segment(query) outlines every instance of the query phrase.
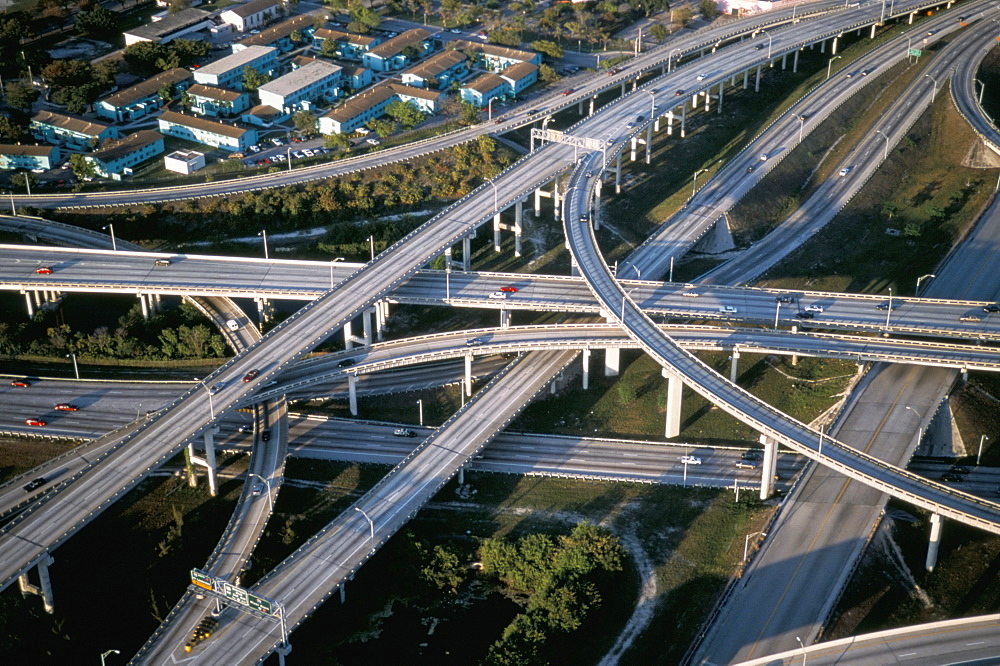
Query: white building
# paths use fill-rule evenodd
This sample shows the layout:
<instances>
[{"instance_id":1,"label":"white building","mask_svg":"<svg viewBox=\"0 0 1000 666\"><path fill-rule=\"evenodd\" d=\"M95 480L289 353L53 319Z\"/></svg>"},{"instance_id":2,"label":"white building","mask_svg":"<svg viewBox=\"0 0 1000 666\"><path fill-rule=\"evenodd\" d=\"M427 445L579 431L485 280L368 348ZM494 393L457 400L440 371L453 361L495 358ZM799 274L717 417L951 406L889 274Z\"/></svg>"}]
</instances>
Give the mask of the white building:
<instances>
[{"instance_id":1,"label":"white building","mask_svg":"<svg viewBox=\"0 0 1000 666\"><path fill-rule=\"evenodd\" d=\"M261 104L269 106L290 113L298 108L308 108L308 102L320 100L331 100L337 97L342 67L326 62L317 60L280 77L260 87L258 93Z\"/></svg>"},{"instance_id":2,"label":"white building","mask_svg":"<svg viewBox=\"0 0 1000 666\"><path fill-rule=\"evenodd\" d=\"M232 5L220 14L220 18L223 22L232 25L238 32L246 32L250 30L259 28L282 14L282 8L283 4L281 0L251 0L250 2L240 5Z\"/></svg>"},{"instance_id":3,"label":"white building","mask_svg":"<svg viewBox=\"0 0 1000 666\"><path fill-rule=\"evenodd\" d=\"M200 169L205 167L206 163L204 154L196 151L176 151L164 157L164 166L167 170L183 174L189 174Z\"/></svg>"}]
</instances>

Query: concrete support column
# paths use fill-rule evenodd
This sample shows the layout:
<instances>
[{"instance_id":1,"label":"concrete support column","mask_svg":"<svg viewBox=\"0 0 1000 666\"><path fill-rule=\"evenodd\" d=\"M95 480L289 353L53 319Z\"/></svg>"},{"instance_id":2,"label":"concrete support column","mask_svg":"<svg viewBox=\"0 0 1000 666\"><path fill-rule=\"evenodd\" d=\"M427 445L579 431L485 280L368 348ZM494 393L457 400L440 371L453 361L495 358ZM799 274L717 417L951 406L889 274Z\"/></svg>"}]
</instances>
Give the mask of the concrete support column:
<instances>
[{"instance_id":1,"label":"concrete support column","mask_svg":"<svg viewBox=\"0 0 1000 666\"><path fill-rule=\"evenodd\" d=\"M344 325L343 329L345 349L349 350L353 349L354 337L352 333L352 326L351 321L347 321Z\"/></svg>"},{"instance_id":2,"label":"concrete support column","mask_svg":"<svg viewBox=\"0 0 1000 666\"><path fill-rule=\"evenodd\" d=\"M593 115L595 111L595 103L596 97L590 97L589 111L588 115Z\"/></svg>"},{"instance_id":3,"label":"concrete support column","mask_svg":"<svg viewBox=\"0 0 1000 666\"><path fill-rule=\"evenodd\" d=\"M781 60L781 67L782 71L785 71L787 67L786 68L787 61L787 57L788 53L782 55Z\"/></svg>"},{"instance_id":4,"label":"concrete support column","mask_svg":"<svg viewBox=\"0 0 1000 666\"><path fill-rule=\"evenodd\" d=\"M717 113L721 115L723 109L724 87L724 82L720 81L719 85L718 100L717 109Z\"/></svg>"},{"instance_id":5,"label":"concrete support column","mask_svg":"<svg viewBox=\"0 0 1000 666\"><path fill-rule=\"evenodd\" d=\"M515 215L514 230L515 238L514 257L521 257L522 253L522 233L523 229L522 225L523 217L523 200L520 200L515 203Z\"/></svg>"},{"instance_id":6,"label":"concrete support column","mask_svg":"<svg viewBox=\"0 0 1000 666\"><path fill-rule=\"evenodd\" d=\"M820 40L820 52L821 54L825 54L826 50L826 40L822 40L821 42Z\"/></svg>"},{"instance_id":7,"label":"concrete support column","mask_svg":"<svg viewBox=\"0 0 1000 666\"><path fill-rule=\"evenodd\" d=\"M193 462L196 457L193 442L185 448L185 461L189 487L193 488L197 487L197 476L195 471Z\"/></svg>"},{"instance_id":8,"label":"concrete support column","mask_svg":"<svg viewBox=\"0 0 1000 666\"><path fill-rule=\"evenodd\" d=\"M620 369L620 349L616 348L605 348L605 376L608 377L618 376Z\"/></svg>"},{"instance_id":9,"label":"concrete support column","mask_svg":"<svg viewBox=\"0 0 1000 666\"><path fill-rule=\"evenodd\" d=\"M686 105L681 107L681 116L680 137L685 139L686 135Z\"/></svg>"},{"instance_id":10,"label":"concrete support column","mask_svg":"<svg viewBox=\"0 0 1000 666\"><path fill-rule=\"evenodd\" d=\"M209 486L209 495L215 498L218 494L218 487L216 463L214 444L214 427L204 433L205 461Z\"/></svg>"},{"instance_id":11,"label":"concrete support column","mask_svg":"<svg viewBox=\"0 0 1000 666\"><path fill-rule=\"evenodd\" d=\"M500 328L506 328L510 327L510 311L504 308L500 310Z\"/></svg>"},{"instance_id":12,"label":"concrete support column","mask_svg":"<svg viewBox=\"0 0 1000 666\"><path fill-rule=\"evenodd\" d=\"M647 165L651 164L651 146L652 142L653 126L648 124L646 132L645 147L645 162Z\"/></svg>"},{"instance_id":13,"label":"concrete support column","mask_svg":"<svg viewBox=\"0 0 1000 666\"><path fill-rule=\"evenodd\" d=\"M534 191L534 214L537 219L541 216L541 197L542 191L540 187Z\"/></svg>"},{"instance_id":14,"label":"concrete support column","mask_svg":"<svg viewBox=\"0 0 1000 666\"><path fill-rule=\"evenodd\" d=\"M621 153L619 153L616 158L615 167L615 188L616 194L621 194Z\"/></svg>"},{"instance_id":15,"label":"concrete support column","mask_svg":"<svg viewBox=\"0 0 1000 666\"><path fill-rule=\"evenodd\" d=\"M626 93L626 85L627 81L623 81L621 84L621 96L624 97Z\"/></svg>"},{"instance_id":16,"label":"concrete support column","mask_svg":"<svg viewBox=\"0 0 1000 666\"><path fill-rule=\"evenodd\" d=\"M33 316L35 311L34 306L32 300L32 296L31 292L26 292L24 293L26 300L27 312L30 320Z\"/></svg>"},{"instance_id":17,"label":"concrete support column","mask_svg":"<svg viewBox=\"0 0 1000 666\"><path fill-rule=\"evenodd\" d=\"M464 485L464 467L460 467L458 471L458 484L460 485Z\"/></svg>"},{"instance_id":18,"label":"concrete support column","mask_svg":"<svg viewBox=\"0 0 1000 666\"><path fill-rule=\"evenodd\" d=\"M357 395L357 391L356 387L357 381L357 376L352 374L353 375L348 375L349 401L349 407L350 413L354 416L358 416Z\"/></svg>"},{"instance_id":19,"label":"concrete support column","mask_svg":"<svg viewBox=\"0 0 1000 666\"><path fill-rule=\"evenodd\" d=\"M41 295L39 291L33 291L32 293L34 301L36 307L41 307L42 303L43 303Z\"/></svg>"},{"instance_id":20,"label":"concrete support column","mask_svg":"<svg viewBox=\"0 0 1000 666\"><path fill-rule=\"evenodd\" d=\"M388 315L388 301L383 299L376 302L376 338L380 343L384 338L384 329Z\"/></svg>"},{"instance_id":21,"label":"concrete support column","mask_svg":"<svg viewBox=\"0 0 1000 666\"><path fill-rule=\"evenodd\" d=\"M340 601L342 605L346 603L346 580L339 585L339 591Z\"/></svg>"},{"instance_id":22,"label":"concrete support column","mask_svg":"<svg viewBox=\"0 0 1000 666\"><path fill-rule=\"evenodd\" d=\"M760 92L760 84L762 67L758 65L756 70L755 85L755 92Z\"/></svg>"},{"instance_id":23,"label":"concrete support column","mask_svg":"<svg viewBox=\"0 0 1000 666\"><path fill-rule=\"evenodd\" d=\"M637 137L633 136L630 140L630 161L636 161L637 157L637 144L638 142Z\"/></svg>"},{"instance_id":24,"label":"concrete support column","mask_svg":"<svg viewBox=\"0 0 1000 666\"><path fill-rule=\"evenodd\" d=\"M558 222L560 219L560 200L561 202L558 180L553 180L553 191L552 195L554 204L553 213L553 220Z\"/></svg>"},{"instance_id":25,"label":"concrete support column","mask_svg":"<svg viewBox=\"0 0 1000 666\"><path fill-rule=\"evenodd\" d=\"M145 294L139 293L139 298L141 306L143 319L148 320L150 316L148 304L146 299Z\"/></svg>"},{"instance_id":26,"label":"concrete support column","mask_svg":"<svg viewBox=\"0 0 1000 666\"><path fill-rule=\"evenodd\" d=\"M583 99L580 99L578 103L578 115L583 116L584 114Z\"/></svg>"},{"instance_id":27,"label":"concrete support column","mask_svg":"<svg viewBox=\"0 0 1000 666\"><path fill-rule=\"evenodd\" d=\"M667 120L667 135L672 137L673 131L673 124L674 114L672 109L667 112L666 116Z\"/></svg>"},{"instance_id":28,"label":"concrete support column","mask_svg":"<svg viewBox=\"0 0 1000 666\"><path fill-rule=\"evenodd\" d=\"M797 69L799 57L799 50L794 51L793 60L793 65L792 69L793 73L797 73Z\"/></svg>"},{"instance_id":29,"label":"concrete support column","mask_svg":"<svg viewBox=\"0 0 1000 666\"><path fill-rule=\"evenodd\" d=\"M585 390L589 388L589 370L591 351L589 348L584 348L582 352L581 360L582 364L582 388Z\"/></svg>"},{"instance_id":30,"label":"concrete support column","mask_svg":"<svg viewBox=\"0 0 1000 666\"><path fill-rule=\"evenodd\" d=\"M745 70L744 69L743 75L744 73L742 89L746 90L748 89L749 77L749 69Z\"/></svg>"},{"instance_id":31,"label":"concrete support column","mask_svg":"<svg viewBox=\"0 0 1000 666\"><path fill-rule=\"evenodd\" d=\"M908 17L907 25L912 25L916 12L911 12Z\"/></svg>"},{"instance_id":32,"label":"concrete support column","mask_svg":"<svg viewBox=\"0 0 1000 666\"><path fill-rule=\"evenodd\" d=\"M942 524L943 520L941 514L932 514L930 524L931 528L930 533L925 567L928 572L932 572L936 565L939 547L941 538Z\"/></svg>"},{"instance_id":33,"label":"concrete support column","mask_svg":"<svg viewBox=\"0 0 1000 666\"><path fill-rule=\"evenodd\" d=\"M497 253L501 252L501 217L499 213L494 216L493 225L493 237L494 251Z\"/></svg>"},{"instance_id":34,"label":"concrete support column","mask_svg":"<svg viewBox=\"0 0 1000 666\"><path fill-rule=\"evenodd\" d=\"M704 111L709 113L710 109L710 102L711 98L710 89L706 89L703 93L704 97ZM696 105L693 107L696 108Z\"/></svg>"},{"instance_id":35,"label":"concrete support column","mask_svg":"<svg viewBox=\"0 0 1000 666\"><path fill-rule=\"evenodd\" d=\"M869 39L874 39L876 32L876 25L874 24L871 26Z\"/></svg>"},{"instance_id":36,"label":"concrete support column","mask_svg":"<svg viewBox=\"0 0 1000 666\"><path fill-rule=\"evenodd\" d=\"M730 356L731 365L730 370L730 381L736 384L738 372L738 362L740 355L738 347L734 347Z\"/></svg>"},{"instance_id":37,"label":"concrete support column","mask_svg":"<svg viewBox=\"0 0 1000 666\"><path fill-rule=\"evenodd\" d=\"M465 355L464 364L465 368L464 387L466 396L471 398L472 392L472 368L473 354Z\"/></svg>"},{"instance_id":38,"label":"concrete support column","mask_svg":"<svg viewBox=\"0 0 1000 666\"><path fill-rule=\"evenodd\" d=\"M375 312L374 308L366 308L362 313L363 335L365 346L371 346L373 337L372 332L372 316Z\"/></svg>"},{"instance_id":39,"label":"concrete support column","mask_svg":"<svg viewBox=\"0 0 1000 666\"><path fill-rule=\"evenodd\" d=\"M670 438L679 436L681 420L681 412L683 388L683 383L680 378L664 369L661 370L662 376L667 379L666 401L665 408L666 413L665 418L665 437Z\"/></svg>"},{"instance_id":40,"label":"concrete support column","mask_svg":"<svg viewBox=\"0 0 1000 666\"><path fill-rule=\"evenodd\" d=\"M44 610L49 614L54 614L54 605L53 592L48 567L54 563L54 559L50 555L46 554L44 558L38 562L37 566L39 578L39 585L35 586L29 582L28 575L24 574L18 577L19 587L23 597L27 597L30 593L42 597Z\"/></svg>"},{"instance_id":41,"label":"concrete support column","mask_svg":"<svg viewBox=\"0 0 1000 666\"><path fill-rule=\"evenodd\" d=\"M767 499L773 493L777 459L777 441L769 438L764 435L760 435L759 441L764 447L764 457L761 474L761 480L760 499Z\"/></svg>"},{"instance_id":42,"label":"concrete support column","mask_svg":"<svg viewBox=\"0 0 1000 666\"><path fill-rule=\"evenodd\" d=\"M831 44L831 56L832 56L836 55L837 51L838 41L839 37L834 37Z\"/></svg>"},{"instance_id":43,"label":"concrete support column","mask_svg":"<svg viewBox=\"0 0 1000 666\"><path fill-rule=\"evenodd\" d=\"M260 298L254 298L255 302L257 306L258 318L258 325L262 326L266 320L266 315L265 311L264 300Z\"/></svg>"},{"instance_id":44,"label":"concrete support column","mask_svg":"<svg viewBox=\"0 0 1000 666\"><path fill-rule=\"evenodd\" d=\"M462 250L463 254L462 259L462 269L467 272L470 270L471 262L471 236L467 236L462 239Z\"/></svg>"}]
</instances>

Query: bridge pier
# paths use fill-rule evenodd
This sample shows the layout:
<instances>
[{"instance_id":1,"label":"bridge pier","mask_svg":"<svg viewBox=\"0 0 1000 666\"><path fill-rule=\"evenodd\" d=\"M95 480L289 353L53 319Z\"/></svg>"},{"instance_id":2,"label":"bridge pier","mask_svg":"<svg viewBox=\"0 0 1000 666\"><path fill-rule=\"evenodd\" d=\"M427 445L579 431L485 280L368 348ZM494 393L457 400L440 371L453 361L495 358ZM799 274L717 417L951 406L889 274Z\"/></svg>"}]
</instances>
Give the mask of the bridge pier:
<instances>
[{"instance_id":1,"label":"bridge pier","mask_svg":"<svg viewBox=\"0 0 1000 666\"><path fill-rule=\"evenodd\" d=\"M680 431L683 384L682 380L677 376L663 368L661 371L662 376L667 380L667 385L665 407L665 437L670 438L679 436Z\"/></svg>"},{"instance_id":2,"label":"bridge pier","mask_svg":"<svg viewBox=\"0 0 1000 666\"><path fill-rule=\"evenodd\" d=\"M764 500L770 497L774 490L774 479L776 470L777 456L777 441L761 434L759 441L764 447L764 457L762 465L761 478L760 499Z\"/></svg>"},{"instance_id":3,"label":"bridge pier","mask_svg":"<svg viewBox=\"0 0 1000 666\"><path fill-rule=\"evenodd\" d=\"M346 603L346 580L339 585L339 591L340 601L342 605Z\"/></svg>"},{"instance_id":4,"label":"bridge pier","mask_svg":"<svg viewBox=\"0 0 1000 666\"><path fill-rule=\"evenodd\" d=\"M357 395L357 391L356 387L357 381L357 374L348 375L349 403L349 409L352 416L358 416Z\"/></svg>"},{"instance_id":5,"label":"bridge pier","mask_svg":"<svg viewBox=\"0 0 1000 666\"><path fill-rule=\"evenodd\" d=\"M143 319L147 321L149 320L150 316L149 308L145 294L141 293L137 294L140 301Z\"/></svg>"},{"instance_id":6,"label":"bridge pier","mask_svg":"<svg viewBox=\"0 0 1000 666\"><path fill-rule=\"evenodd\" d=\"M672 137L673 133L673 124L674 116L673 109L671 109L666 113L667 123L667 135Z\"/></svg>"},{"instance_id":7,"label":"bridge pier","mask_svg":"<svg viewBox=\"0 0 1000 666\"><path fill-rule=\"evenodd\" d=\"M594 114L595 110L595 103L596 97L591 97L589 103L589 109L588 116L592 116Z\"/></svg>"},{"instance_id":8,"label":"bridge pier","mask_svg":"<svg viewBox=\"0 0 1000 666\"><path fill-rule=\"evenodd\" d=\"M760 86L762 66L758 65L756 70L755 81L755 92L760 93Z\"/></svg>"},{"instance_id":9,"label":"bridge pier","mask_svg":"<svg viewBox=\"0 0 1000 666\"><path fill-rule=\"evenodd\" d=\"M749 69L745 69L743 73L744 75L742 89L743 87L743 91L748 89L749 81Z\"/></svg>"},{"instance_id":10,"label":"bridge pier","mask_svg":"<svg viewBox=\"0 0 1000 666\"><path fill-rule=\"evenodd\" d=\"M501 231L506 230L510 230L514 232L515 238L514 257L521 257L522 248L521 244L522 238L523 203L526 200L522 199L514 203L515 213L515 220L513 225L502 223L501 213L497 213L494 217L494 251L498 253L501 252Z\"/></svg>"},{"instance_id":11,"label":"bridge pier","mask_svg":"<svg viewBox=\"0 0 1000 666\"><path fill-rule=\"evenodd\" d=\"M621 194L621 175L622 171L621 166L621 154L620 151L616 157L615 168L615 188L616 194Z\"/></svg>"},{"instance_id":12,"label":"bridge pier","mask_svg":"<svg viewBox=\"0 0 1000 666\"><path fill-rule=\"evenodd\" d=\"M364 346L371 346L373 338L372 331L372 316L375 312L375 308L367 308L362 312L363 342Z\"/></svg>"},{"instance_id":13,"label":"bridge pier","mask_svg":"<svg viewBox=\"0 0 1000 666\"><path fill-rule=\"evenodd\" d=\"M195 472L193 460L196 456L193 443L189 443L184 449L185 467L189 487L193 488L197 487L197 477Z\"/></svg>"},{"instance_id":14,"label":"bridge pier","mask_svg":"<svg viewBox=\"0 0 1000 666\"><path fill-rule=\"evenodd\" d=\"M645 142L645 163L649 166L651 163L651 145L652 143L653 125L651 124L647 126Z\"/></svg>"},{"instance_id":15,"label":"bridge pier","mask_svg":"<svg viewBox=\"0 0 1000 666\"><path fill-rule=\"evenodd\" d=\"M458 473L458 477L457 481L459 485L464 485L465 481L464 480L464 466L463 466L459 468Z\"/></svg>"},{"instance_id":16,"label":"bridge pier","mask_svg":"<svg viewBox=\"0 0 1000 666\"><path fill-rule=\"evenodd\" d=\"M589 371L591 352L590 348L583 348L581 357L582 369L582 388L585 390L589 388Z\"/></svg>"},{"instance_id":17,"label":"bridge pier","mask_svg":"<svg viewBox=\"0 0 1000 666\"><path fill-rule=\"evenodd\" d=\"M474 236L470 235L462 238L462 270L468 272L471 266L471 241Z\"/></svg>"},{"instance_id":18,"label":"bridge pier","mask_svg":"<svg viewBox=\"0 0 1000 666\"><path fill-rule=\"evenodd\" d=\"M511 324L510 321L511 315L510 311L505 308L501 308L500 313L500 328L509 328Z\"/></svg>"},{"instance_id":19,"label":"bridge pier","mask_svg":"<svg viewBox=\"0 0 1000 666\"><path fill-rule=\"evenodd\" d=\"M23 597L30 595L36 595L42 598L44 610L49 614L54 614L54 607L53 592L48 567L54 564L54 559L50 554L46 553L43 559L38 562L36 566L38 570L39 584L37 586L29 582L28 573L24 573L18 577L19 588Z\"/></svg>"},{"instance_id":20,"label":"bridge pier","mask_svg":"<svg viewBox=\"0 0 1000 666\"><path fill-rule=\"evenodd\" d=\"M680 134L680 138L686 138L686 104L681 106L681 117Z\"/></svg>"},{"instance_id":21,"label":"bridge pier","mask_svg":"<svg viewBox=\"0 0 1000 666\"><path fill-rule=\"evenodd\" d=\"M717 110L717 114L721 115L723 110L724 86L724 82L720 80L719 86L718 101Z\"/></svg>"},{"instance_id":22,"label":"bridge pier","mask_svg":"<svg viewBox=\"0 0 1000 666\"><path fill-rule=\"evenodd\" d=\"M25 291L24 293L26 300L27 311L29 319L33 318L35 312L34 307L32 300L32 292Z\"/></svg>"},{"instance_id":23,"label":"bridge pier","mask_svg":"<svg viewBox=\"0 0 1000 666\"><path fill-rule=\"evenodd\" d=\"M837 50L838 42L839 37L835 37L832 39L831 46L831 51L830 55L833 56L837 54Z\"/></svg>"},{"instance_id":24,"label":"bridge pier","mask_svg":"<svg viewBox=\"0 0 1000 666\"><path fill-rule=\"evenodd\" d=\"M605 369L604 373L606 377L618 376L620 369L620 348L605 348Z\"/></svg>"},{"instance_id":25,"label":"bridge pier","mask_svg":"<svg viewBox=\"0 0 1000 666\"><path fill-rule=\"evenodd\" d=\"M381 299L375 303L376 313L376 339L381 342L384 338L384 330L389 313L389 303L386 299Z\"/></svg>"},{"instance_id":26,"label":"bridge pier","mask_svg":"<svg viewBox=\"0 0 1000 666\"><path fill-rule=\"evenodd\" d=\"M932 572L936 565L941 537L943 519L941 515L936 513L931 515L930 528L931 526L927 553L925 567L928 572Z\"/></svg>"},{"instance_id":27,"label":"bridge pier","mask_svg":"<svg viewBox=\"0 0 1000 666\"><path fill-rule=\"evenodd\" d=\"M465 371L464 382L464 391L466 396L471 397L472 393L472 367L473 355L469 354L464 357L464 365Z\"/></svg>"},{"instance_id":28,"label":"bridge pier","mask_svg":"<svg viewBox=\"0 0 1000 666\"><path fill-rule=\"evenodd\" d=\"M634 162L637 158L637 144L638 142L637 137L633 136L630 140L630 160Z\"/></svg>"},{"instance_id":29,"label":"bridge pier","mask_svg":"<svg viewBox=\"0 0 1000 666\"><path fill-rule=\"evenodd\" d=\"M738 346L734 346L730 356L730 382L735 384L737 380L738 370L738 363L740 356Z\"/></svg>"},{"instance_id":30,"label":"bridge pier","mask_svg":"<svg viewBox=\"0 0 1000 666\"><path fill-rule=\"evenodd\" d=\"M292 648L290 644L287 643L283 645L278 647L274 651L278 656L279 666L285 666L285 659L287 655L291 652Z\"/></svg>"},{"instance_id":31,"label":"bridge pier","mask_svg":"<svg viewBox=\"0 0 1000 666\"><path fill-rule=\"evenodd\" d=\"M204 433L205 459L205 465L207 472L209 487L209 493L211 497L216 497L218 494L217 469L214 445L214 428Z\"/></svg>"},{"instance_id":32,"label":"bridge pier","mask_svg":"<svg viewBox=\"0 0 1000 666\"><path fill-rule=\"evenodd\" d=\"M799 57L799 54L800 50L796 50L794 53L793 58L793 64L792 69L793 73L797 73L797 69Z\"/></svg>"}]
</instances>

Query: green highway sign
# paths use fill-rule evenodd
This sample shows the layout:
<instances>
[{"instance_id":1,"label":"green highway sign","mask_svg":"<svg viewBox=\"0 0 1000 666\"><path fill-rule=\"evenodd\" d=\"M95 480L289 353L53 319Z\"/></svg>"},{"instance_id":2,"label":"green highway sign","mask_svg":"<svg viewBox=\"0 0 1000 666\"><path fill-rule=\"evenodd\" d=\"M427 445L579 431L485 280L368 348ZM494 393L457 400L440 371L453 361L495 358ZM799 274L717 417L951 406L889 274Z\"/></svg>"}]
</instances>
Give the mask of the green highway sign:
<instances>
[{"instance_id":1,"label":"green highway sign","mask_svg":"<svg viewBox=\"0 0 1000 666\"><path fill-rule=\"evenodd\" d=\"M208 590L212 590L213 588L214 577L212 575L197 569L192 569L190 573L192 585L193 584Z\"/></svg>"},{"instance_id":2,"label":"green highway sign","mask_svg":"<svg viewBox=\"0 0 1000 666\"><path fill-rule=\"evenodd\" d=\"M911 48L908 52L908 56L919 57L921 56L922 52L920 49L915 49Z\"/></svg>"},{"instance_id":3,"label":"green highway sign","mask_svg":"<svg viewBox=\"0 0 1000 666\"><path fill-rule=\"evenodd\" d=\"M263 597L260 597L252 594L248 594L248 606L256 611L270 615L272 614L272 605L271 601Z\"/></svg>"},{"instance_id":4,"label":"green highway sign","mask_svg":"<svg viewBox=\"0 0 1000 666\"><path fill-rule=\"evenodd\" d=\"M242 588L223 581L223 593L225 597L242 605L247 606L248 605L248 592Z\"/></svg>"}]
</instances>

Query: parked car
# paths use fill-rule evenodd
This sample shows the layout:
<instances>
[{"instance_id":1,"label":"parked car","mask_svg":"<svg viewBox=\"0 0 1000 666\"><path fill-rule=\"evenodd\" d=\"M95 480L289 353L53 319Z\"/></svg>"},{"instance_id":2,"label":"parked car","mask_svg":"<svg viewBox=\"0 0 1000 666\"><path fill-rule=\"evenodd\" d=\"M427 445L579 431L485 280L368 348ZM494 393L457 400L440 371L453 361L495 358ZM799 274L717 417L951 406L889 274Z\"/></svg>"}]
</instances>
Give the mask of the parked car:
<instances>
[{"instance_id":1,"label":"parked car","mask_svg":"<svg viewBox=\"0 0 1000 666\"><path fill-rule=\"evenodd\" d=\"M371 144L369 145L375 146L380 145L380 140L375 138L368 138L367 140L366 138L366 143Z\"/></svg>"},{"instance_id":2,"label":"parked car","mask_svg":"<svg viewBox=\"0 0 1000 666\"><path fill-rule=\"evenodd\" d=\"M52 408L57 411L63 411L72 412L79 411L79 407L77 405L70 403L59 403Z\"/></svg>"},{"instance_id":3,"label":"parked car","mask_svg":"<svg viewBox=\"0 0 1000 666\"><path fill-rule=\"evenodd\" d=\"M682 464L691 465L700 465L702 462L700 458L690 455L682 456L680 460Z\"/></svg>"}]
</instances>

